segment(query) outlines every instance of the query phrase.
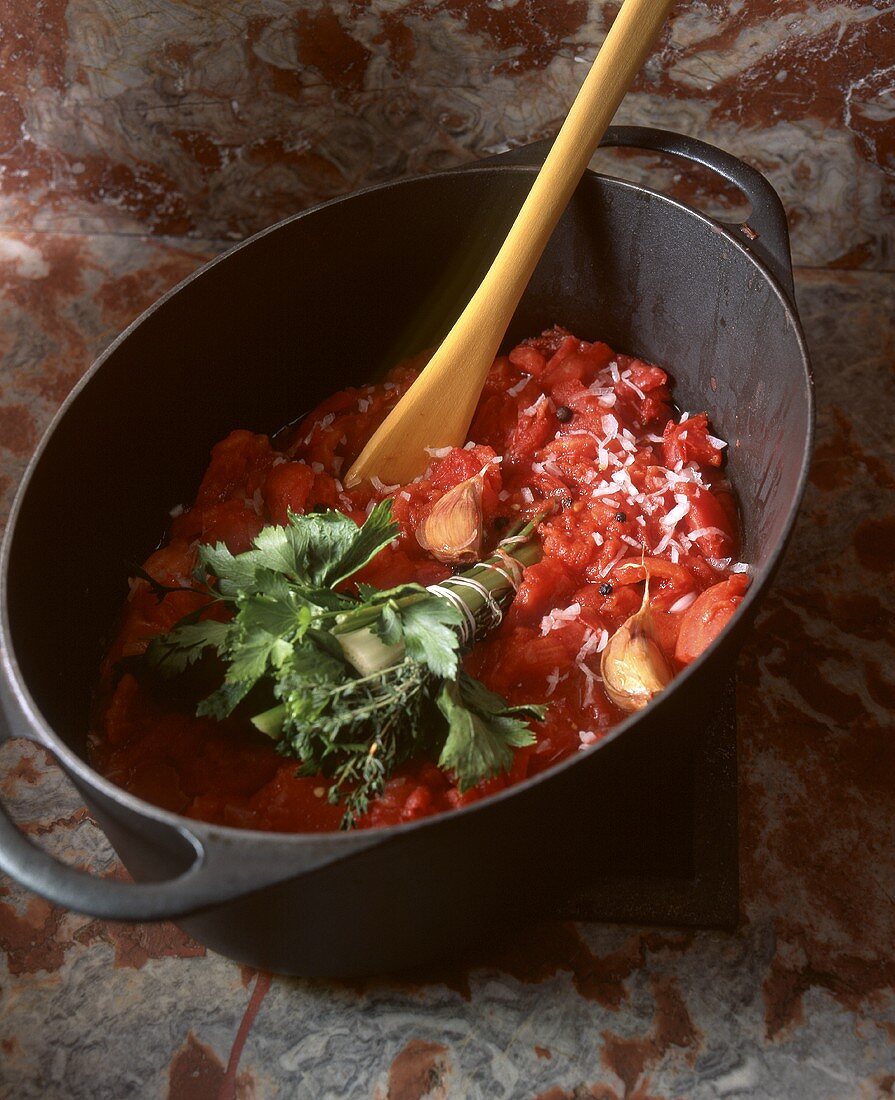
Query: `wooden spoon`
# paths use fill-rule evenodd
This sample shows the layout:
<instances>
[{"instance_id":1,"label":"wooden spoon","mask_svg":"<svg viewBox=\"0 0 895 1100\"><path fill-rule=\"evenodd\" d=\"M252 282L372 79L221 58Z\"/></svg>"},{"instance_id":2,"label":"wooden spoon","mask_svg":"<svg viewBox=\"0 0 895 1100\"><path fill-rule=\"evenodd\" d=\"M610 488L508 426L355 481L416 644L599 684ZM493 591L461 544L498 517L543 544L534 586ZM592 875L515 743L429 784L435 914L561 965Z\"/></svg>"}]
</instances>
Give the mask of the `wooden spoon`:
<instances>
[{"instance_id":1,"label":"wooden spoon","mask_svg":"<svg viewBox=\"0 0 895 1100\"><path fill-rule=\"evenodd\" d=\"M652 47L674 0L625 0L518 215L486 276L431 360L371 438L344 480L347 487L374 476L389 484L405 484L421 473L431 459L425 448L463 445L484 381L515 310L548 241L617 108Z\"/></svg>"}]
</instances>

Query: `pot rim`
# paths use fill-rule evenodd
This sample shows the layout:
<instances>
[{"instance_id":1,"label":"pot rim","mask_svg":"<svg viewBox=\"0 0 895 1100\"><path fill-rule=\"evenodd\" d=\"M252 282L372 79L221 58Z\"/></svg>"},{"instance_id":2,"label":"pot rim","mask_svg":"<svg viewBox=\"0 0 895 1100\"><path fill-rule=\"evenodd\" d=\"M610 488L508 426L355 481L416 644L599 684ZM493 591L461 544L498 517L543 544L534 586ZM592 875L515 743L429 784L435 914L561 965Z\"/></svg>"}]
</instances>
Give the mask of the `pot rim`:
<instances>
[{"instance_id":1,"label":"pot rim","mask_svg":"<svg viewBox=\"0 0 895 1100\"><path fill-rule=\"evenodd\" d=\"M376 184L322 202L284 218L225 249L169 289L123 329L85 371L52 417L27 465L12 502L0 550L0 673L0 698L8 696L30 727L28 735L11 730L11 736L27 737L52 752L69 774L124 808L199 840L263 841L268 844L291 845L298 840L310 845L352 844L361 834L385 841L487 809L554 778L622 736L648 712L654 716L692 679L699 676L735 627L764 594L789 542L806 488L815 432L815 404L813 376L806 342L796 307L775 277L728 226L674 198L632 181L588 169L584 175L670 205L679 215L693 217L735 246L771 285L797 340L803 366L807 400L808 422L794 497L782 532L763 569L750 575L750 585L738 612L700 657L675 676L669 687L643 709L626 717L598 742L539 773L467 805L412 821L368 830L324 832L277 832L208 823L163 809L128 792L99 773L55 732L43 715L27 687L17 661L11 635L6 594L13 533L34 472L58 426L80 394L131 333L185 287L239 251L301 219L319 211L388 188L409 187L432 179L486 172L536 174L536 166L492 162L486 165L471 164Z\"/></svg>"}]
</instances>

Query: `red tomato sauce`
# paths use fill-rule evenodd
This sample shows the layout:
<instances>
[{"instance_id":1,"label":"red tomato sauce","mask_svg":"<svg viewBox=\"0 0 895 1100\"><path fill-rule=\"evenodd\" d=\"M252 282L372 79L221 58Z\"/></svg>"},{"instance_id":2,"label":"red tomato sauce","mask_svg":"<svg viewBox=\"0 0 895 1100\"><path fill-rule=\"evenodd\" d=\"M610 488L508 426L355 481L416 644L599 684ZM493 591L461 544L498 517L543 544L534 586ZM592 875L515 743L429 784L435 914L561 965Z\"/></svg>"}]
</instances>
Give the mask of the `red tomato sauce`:
<instances>
[{"instance_id":1,"label":"red tomato sauce","mask_svg":"<svg viewBox=\"0 0 895 1100\"><path fill-rule=\"evenodd\" d=\"M707 416L674 413L666 371L555 328L494 361L465 446L434 453L426 474L407 486L366 485L347 491L338 479L417 374L411 366L397 369L385 383L339 391L278 440L238 430L216 445L193 506L174 509L167 540L143 565L147 573L165 585L189 585L198 544L224 541L233 553L245 551L265 523L285 523L288 509L338 508L361 523L376 501L390 496L401 533L358 576L381 588L412 580L428 585L446 577L449 568L426 555L415 535L427 512L448 489L484 470L483 513L490 547L511 522L552 507L555 513L538 528L544 558L529 568L503 623L465 657L469 671L512 702L547 702L547 720L536 725L537 744L516 751L511 771L461 795L452 779L425 758L401 766L359 825L389 825L456 808L535 774L599 741L624 715L605 695L599 673L601 651L612 633L640 607L647 571L659 645L677 671L697 657L730 619L748 586L744 565L736 561L739 541L735 501L721 470L724 444L710 435ZM205 602L199 593L177 591L159 599L145 580L134 580L114 642L103 664L91 745L93 763L110 779L146 800L189 817L232 826L279 831L336 830L343 809L328 802L324 777L296 777L296 762L278 754L270 741L236 716L222 722L194 716L195 698L171 680L162 688L142 671L139 659L150 639Z\"/></svg>"}]
</instances>

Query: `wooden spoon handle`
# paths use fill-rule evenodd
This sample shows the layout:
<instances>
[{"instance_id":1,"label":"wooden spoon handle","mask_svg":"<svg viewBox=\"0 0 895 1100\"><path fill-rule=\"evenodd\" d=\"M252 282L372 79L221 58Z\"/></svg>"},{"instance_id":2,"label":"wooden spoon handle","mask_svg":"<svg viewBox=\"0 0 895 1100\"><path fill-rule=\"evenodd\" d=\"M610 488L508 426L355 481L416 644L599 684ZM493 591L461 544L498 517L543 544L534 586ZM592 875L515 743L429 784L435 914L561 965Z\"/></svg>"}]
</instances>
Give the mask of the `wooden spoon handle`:
<instances>
[{"instance_id":1,"label":"wooden spoon handle","mask_svg":"<svg viewBox=\"0 0 895 1100\"><path fill-rule=\"evenodd\" d=\"M347 486L374 475L388 483L405 483L424 470L429 459L425 449L463 443L488 371L519 302L548 241L626 91L652 47L674 0L625 0L516 219L484 279L429 363L368 443L345 477Z\"/></svg>"}]
</instances>

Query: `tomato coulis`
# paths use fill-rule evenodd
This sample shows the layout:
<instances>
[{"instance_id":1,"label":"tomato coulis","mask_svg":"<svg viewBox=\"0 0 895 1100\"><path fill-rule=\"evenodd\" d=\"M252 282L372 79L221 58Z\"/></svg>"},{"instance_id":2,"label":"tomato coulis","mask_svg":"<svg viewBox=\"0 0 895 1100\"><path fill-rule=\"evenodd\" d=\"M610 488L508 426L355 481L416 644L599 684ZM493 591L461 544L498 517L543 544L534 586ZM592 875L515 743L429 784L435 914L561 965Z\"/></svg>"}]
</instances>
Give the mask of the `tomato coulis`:
<instances>
[{"instance_id":1,"label":"tomato coulis","mask_svg":"<svg viewBox=\"0 0 895 1100\"><path fill-rule=\"evenodd\" d=\"M337 830L343 809L328 802L326 778L296 776L296 764L237 714L222 722L195 716L196 684L155 680L140 658L150 640L207 601L191 588L198 544L224 542L233 553L245 551L264 524L286 522L287 510L340 509L361 523L377 501L390 496L400 533L358 576L384 588L412 580L429 585L447 577L450 568L426 555L415 534L436 500L458 483L482 472L486 548L520 518L551 511L538 530L544 557L529 568L502 623L464 658L469 671L513 703L544 702L550 707L532 746L516 750L511 770L465 793L429 759L416 759L399 768L358 826L390 825L453 809L523 780L596 743L625 716L606 696L599 673L600 654L613 632L640 607L647 575L658 642L675 671L694 660L725 626L747 590L746 566L736 560L739 542L736 502L721 469L724 443L710 435L707 415L676 414L665 370L555 328L494 360L465 447L434 450L426 474L404 487L370 483L347 490L338 479L416 376L418 366L400 366L384 383L339 391L277 439L239 429L216 445L192 507L175 507L165 543L145 561L143 570L163 585L184 588L162 596L143 579L134 578L116 635L103 663L91 739L92 761L109 779L150 802L193 818L231 826L293 832Z\"/></svg>"}]
</instances>

